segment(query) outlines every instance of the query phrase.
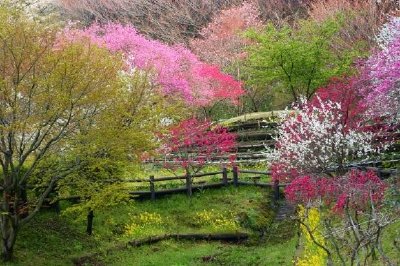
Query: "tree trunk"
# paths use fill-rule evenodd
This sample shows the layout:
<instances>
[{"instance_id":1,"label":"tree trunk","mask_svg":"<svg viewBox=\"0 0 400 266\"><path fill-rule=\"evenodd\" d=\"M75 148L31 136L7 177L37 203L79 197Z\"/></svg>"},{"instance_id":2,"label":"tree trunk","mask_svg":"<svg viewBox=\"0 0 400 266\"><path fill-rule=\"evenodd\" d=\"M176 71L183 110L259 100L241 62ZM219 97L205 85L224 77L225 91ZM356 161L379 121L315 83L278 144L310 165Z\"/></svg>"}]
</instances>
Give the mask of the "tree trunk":
<instances>
[{"instance_id":1,"label":"tree trunk","mask_svg":"<svg viewBox=\"0 0 400 266\"><path fill-rule=\"evenodd\" d=\"M17 232L17 228L11 217L10 217L6 215L2 215L0 224L2 237L2 252L1 256L3 261L10 261L12 258L13 254L13 250L16 238Z\"/></svg>"}]
</instances>

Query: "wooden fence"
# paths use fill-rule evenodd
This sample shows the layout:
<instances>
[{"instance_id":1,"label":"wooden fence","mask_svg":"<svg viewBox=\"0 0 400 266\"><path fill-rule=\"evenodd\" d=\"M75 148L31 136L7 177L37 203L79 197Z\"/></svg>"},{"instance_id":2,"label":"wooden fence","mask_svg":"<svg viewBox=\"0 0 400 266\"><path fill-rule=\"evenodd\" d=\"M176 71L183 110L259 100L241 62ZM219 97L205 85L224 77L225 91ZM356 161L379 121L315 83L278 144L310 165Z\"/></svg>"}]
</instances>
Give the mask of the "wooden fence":
<instances>
[{"instance_id":1,"label":"wooden fence","mask_svg":"<svg viewBox=\"0 0 400 266\"><path fill-rule=\"evenodd\" d=\"M180 176L162 177L156 178L150 175L149 179L140 180L140 182L149 182L148 190L136 191L130 191L129 194L133 197L148 197L155 201L157 195L162 195L186 192L187 196L191 196L195 190L201 190L207 188L214 188L232 185L236 187L240 185L251 185L261 187L271 187L274 191L274 200L279 200L279 188L284 186L287 184L279 184L279 180L272 183L265 183L256 181L257 177L251 182L243 180L240 180L240 174L271 175L270 171L241 170L236 166L229 170L225 167L220 171L196 174L188 174ZM172 180L184 180L186 186L170 189L157 189L157 182L170 181ZM220 176L220 182L212 182L200 184L193 184L193 180L202 177L207 177L210 176ZM229 173L232 173L232 177L229 179Z\"/></svg>"},{"instance_id":2,"label":"wooden fence","mask_svg":"<svg viewBox=\"0 0 400 266\"><path fill-rule=\"evenodd\" d=\"M205 173L188 174L179 176L158 177L156 178L152 175L147 179L136 179L114 180L103 180L106 182L113 183L117 182L124 183L148 183L148 190L131 191L127 192L131 195L132 199L138 198L149 198L152 200L156 200L157 196L187 192L186 193L189 197L192 196L193 192L207 188L215 188L224 187L232 185L236 187L243 185L250 186L255 186L267 188L271 188L273 192L273 201L276 203L280 198L280 188L285 186L288 184L283 184L276 180L273 182L259 182L258 180L262 175L271 176L271 171L261 171L240 169L235 165L230 171L225 167L220 171ZM366 170L375 170L382 179L393 174L398 175L398 169L382 169L367 166L368 165L349 166L348 169L356 168ZM176 180L184 180L184 186L170 189L157 189L157 183L167 181L173 181ZM194 184L192 181L202 177L209 177L212 176L217 176L218 182L205 182L201 184ZM92 210L90 210L87 217L87 232L90 236L92 232L93 221L94 215ZM81 196L71 196L66 198L61 198L57 200L56 204L62 200L79 200ZM244 178L244 175L251 174L258 175ZM334 172L335 168L330 170ZM253 178L252 182L248 181Z\"/></svg>"},{"instance_id":3,"label":"wooden fence","mask_svg":"<svg viewBox=\"0 0 400 266\"><path fill-rule=\"evenodd\" d=\"M280 187L286 186L286 184L280 184L278 180L277 180L272 183L265 183L256 181L260 176L252 177L254 181L252 182L240 180L240 174L270 175L270 171L240 170L236 165L230 171L225 167L220 171L205 173L193 174L189 174L178 176L160 177L156 178L152 175L147 179L140 179L118 180L118 182L140 183L147 182L149 190L135 191L130 191L129 194L134 198L140 197L149 198L154 201L157 196L170 194L181 193L185 192L191 198L193 191L208 188L214 188L223 187L231 185L235 187L242 185L248 185L271 188L273 189L273 201L276 202L280 199ZM171 181L174 180L185 180L185 186L171 189L157 189L156 182ZM212 182L199 185L193 185L193 180L203 177L208 177L211 176L220 176L220 182ZM92 210L90 210L87 217L87 234L91 235L92 233L93 221L94 215ZM69 198L79 199L78 195ZM116 182L116 180L108 180L108 182ZM232 178L229 178L229 173L232 173Z\"/></svg>"}]
</instances>

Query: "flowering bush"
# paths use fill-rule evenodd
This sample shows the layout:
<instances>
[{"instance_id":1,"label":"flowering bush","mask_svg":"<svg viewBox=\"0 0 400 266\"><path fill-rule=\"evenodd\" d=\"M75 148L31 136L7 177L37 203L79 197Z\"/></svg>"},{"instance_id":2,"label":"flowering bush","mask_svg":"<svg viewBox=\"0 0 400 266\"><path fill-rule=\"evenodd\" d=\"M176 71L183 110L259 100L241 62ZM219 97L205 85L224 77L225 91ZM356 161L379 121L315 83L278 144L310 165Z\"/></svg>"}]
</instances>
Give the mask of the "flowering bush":
<instances>
[{"instance_id":1,"label":"flowering bush","mask_svg":"<svg viewBox=\"0 0 400 266\"><path fill-rule=\"evenodd\" d=\"M316 242L324 246L326 241L323 235L321 228L321 218L319 210L315 208L307 209L301 206L299 208L299 216L302 222L300 226L301 231L303 236L304 246L302 256L297 260L295 265L299 266L320 265L325 265L326 261L326 254L324 250L320 247L315 244ZM315 242L313 241L312 236L315 240ZM312 232L312 235L309 233Z\"/></svg>"},{"instance_id":2,"label":"flowering bush","mask_svg":"<svg viewBox=\"0 0 400 266\"><path fill-rule=\"evenodd\" d=\"M363 211L367 210L372 203L377 208L382 205L385 191L387 187L385 183L372 171L365 172L361 171L353 170L333 184L337 185L337 189L329 192L335 192L336 195L330 195L331 197L336 196L337 200L334 209L340 212L346 208L350 208L356 210ZM329 196L328 192L327 196Z\"/></svg>"},{"instance_id":3,"label":"flowering bush","mask_svg":"<svg viewBox=\"0 0 400 266\"><path fill-rule=\"evenodd\" d=\"M331 178L312 176L302 176L295 179L285 188L285 193L288 200L299 205L298 219L304 241L303 255L299 258L296 265L324 265L316 261L329 261L328 265L333 265L333 260L337 259L341 261L341 265L347 265L346 261L361 260L362 256L366 256L364 260L368 259L368 252L360 251L358 247L362 245L364 250L372 250L376 249L383 230L391 221L385 213L383 201L387 186L375 173L356 170L352 170L345 175ZM337 258L332 257L332 253L336 253Z\"/></svg>"},{"instance_id":4,"label":"flowering bush","mask_svg":"<svg viewBox=\"0 0 400 266\"><path fill-rule=\"evenodd\" d=\"M210 121L206 121L202 122L195 118L194 118L183 121L172 127L168 133L161 136L162 141L164 144L160 150L167 158L172 158L173 162L167 162L165 166L168 168L173 169L178 165L187 170L188 171L197 171L207 162L220 156L225 155L234 150L236 144L235 140L236 138L235 134L227 132L227 129L219 126L213 128ZM231 155L230 159L235 159Z\"/></svg>"},{"instance_id":5,"label":"flowering bush","mask_svg":"<svg viewBox=\"0 0 400 266\"><path fill-rule=\"evenodd\" d=\"M316 199L318 193L315 180L312 177L308 176L300 176L302 177L295 178L285 189L285 194L287 199L292 202L298 202L303 204L304 205L308 205L311 201Z\"/></svg>"},{"instance_id":6,"label":"flowering bush","mask_svg":"<svg viewBox=\"0 0 400 266\"><path fill-rule=\"evenodd\" d=\"M346 208L358 211L366 211L372 204L377 208L381 206L386 188L385 184L374 172L370 171L366 172L357 170L353 170L343 176L333 177L332 178L322 177L302 176L294 179L285 189L285 193L286 197L289 201L307 206L314 205L323 206L327 207L336 212L341 212Z\"/></svg>"},{"instance_id":7,"label":"flowering bush","mask_svg":"<svg viewBox=\"0 0 400 266\"><path fill-rule=\"evenodd\" d=\"M156 213L143 212L138 215L129 215L131 216L130 221L131 219L130 223L126 224L125 227L125 235L129 235L128 236L137 234L150 229L150 230L155 227L157 228L163 224L163 220L160 214Z\"/></svg>"}]
</instances>

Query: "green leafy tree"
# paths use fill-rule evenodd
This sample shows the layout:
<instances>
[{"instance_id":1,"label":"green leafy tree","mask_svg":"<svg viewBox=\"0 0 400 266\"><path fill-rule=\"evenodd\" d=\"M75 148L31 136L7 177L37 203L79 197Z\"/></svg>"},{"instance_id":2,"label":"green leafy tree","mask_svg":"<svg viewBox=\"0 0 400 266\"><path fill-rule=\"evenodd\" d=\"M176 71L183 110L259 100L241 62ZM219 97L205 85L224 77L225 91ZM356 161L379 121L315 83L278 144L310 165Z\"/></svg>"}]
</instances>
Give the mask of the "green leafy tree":
<instances>
[{"instance_id":1,"label":"green leafy tree","mask_svg":"<svg viewBox=\"0 0 400 266\"><path fill-rule=\"evenodd\" d=\"M312 96L316 89L326 84L329 79L334 76L339 75L350 70L354 58L360 54L356 49L343 50L340 54L336 53L332 48L335 43L339 41L338 37L338 33L341 27L341 17L339 16L334 19L329 19L320 23L309 20L300 21L293 28L287 25L280 28L275 27L271 24L267 25L262 32L256 31L248 31L247 36L257 43L248 48L248 58L246 61L246 76L248 76L247 83L252 86L263 87L267 89L273 88L273 93L280 98L285 95L287 100L298 101L301 94L309 98Z\"/></svg>"},{"instance_id":2,"label":"green leafy tree","mask_svg":"<svg viewBox=\"0 0 400 266\"><path fill-rule=\"evenodd\" d=\"M46 160L37 168L33 185L42 187L51 177L52 173L60 171L60 168L76 169L57 183L54 200L79 197L79 202L65 209L63 213L78 217L84 217L88 210L103 210L121 203L129 198L126 183L120 182L128 175L134 173L145 154L150 155L158 145L157 136L169 124L165 121L180 121L184 108L184 102L162 94L159 86L155 86L149 78L149 73L137 70L127 72L121 71L120 76L121 84L116 95L112 98L109 107L96 117L92 119L92 125L89 130L82 128L78 134L67 140L62 149Z\"/></svg>"},{"instance_id":3,"label":"green leafy tree","mask_svg":"<svg viewBox=\"0 0 400 266\"><path fill-rule=\"evenodd\" d=\"M57 30L48 25L39 23L6 4L0 4L0 20L8 23L1 23L0 28L0 163L2 171L0 177L1 186L0 219L2 258L6 261L11 259L18 231L35 216L58 180L72 172L74 168L66 168L52 174L45 187L36 197L28 202L23 199L26 192L26 184L30 182L38 165L52 153L63 149L63 143L77 134L84 128L89 131L93 125L92 121L112 104L111 99L116 95L119 84L119 70L123 67L120 57L111 55L108 51L88 43L75 43L63 41Z\"/></svg>"}]
</instances>

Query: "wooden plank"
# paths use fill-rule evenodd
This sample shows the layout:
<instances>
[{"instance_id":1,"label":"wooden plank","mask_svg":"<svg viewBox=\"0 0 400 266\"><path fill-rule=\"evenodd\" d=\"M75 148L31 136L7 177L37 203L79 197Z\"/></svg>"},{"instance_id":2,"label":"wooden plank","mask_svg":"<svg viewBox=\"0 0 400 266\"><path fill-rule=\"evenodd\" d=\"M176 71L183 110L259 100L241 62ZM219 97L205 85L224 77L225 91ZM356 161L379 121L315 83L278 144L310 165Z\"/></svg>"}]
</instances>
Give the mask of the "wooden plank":
<instances>
[{"instance_id":1,"label":"wooden plank","mask_svg":"<svg viewBox=\"0 0 400 266\"><path fill-rule=\"evenodd\" d=\"M240 242L248 240L250 234L243 232L237 232L235 233L210 233L176 234L170 234L158 235L145 238L141 239L136 239L126 242L128 243L119 244L113 247L107 249L105 253L109 254L107 253L123 250L130 246L137 247L145 245L154 244L164 240L172 239L179 240L204 241L213 241L236 242ZM74 265L84 265L91 264L94 258L104 255L103 252L96 251L96 252L82 256L71 259Z\"/></svg>"},{"instance_id":2,"label":"wooden plank","mask_svg":"<svg viewBox=\"0 0 400 266\"><path fill-rule=\"evenodd\" d=\"M148 179L146 178L142 179L110 179L102 180L102 182L111 183L119 183L117 182L126 183L133 183L148 182Z\"/></svg>"},{"instance_id":3,"label":"wooden plank","mask_svg":"<svg viewBox=\"0 0 400 266\"><path fill-rule=\"evenodd\" d=\"M155 193L157 195L161 195L179 193L188 191L187 190L186 185L185 187L174 188L172 189L156 190ZM209 188L213 188L222 187L226 185L222 182L217 182L219 183L212 183L197 185L192 185L192 191L197 190ZM127 193L131 194L129 195L142 196L149 196L151 195L150 191L131 191ZM232 184L232 181L228 181L228 184Z\"/></svg>"},{"instance_id":4,"label":"wooden plank","mask_svg":"<svg viewBox=\"0 0 400 266\"><path fill-rule=\"evenodd\" d=\"M221 171L216 171L218 172L203 173L190 175L193 177L202 177L209 176L218 175L224 173Z\"/></svg>"},{"instance_id":5,"label":"wooden plank","mask_svg":"<svg viewBox=\"0 0 400 266\"><path fill-rule=\"evenodd\" d=\"M224 184L225 185L229 184L228 183L228 172L226 167L224 167L222 173L222 181Z\"/></svg>"},{"instance_id":6,"label":"wooden plank","mask_svg":"<svg viewBox=\"0 0 400 266\"><path fill-rule=\"evenodd\" d=\"M238 185L251 185L261 187L272 187L274 186L270 183L266 183L252 182L242 181L238 181Z\"/></svg>"},{"instance_id":7,"label":"wooden plank","mask_svg":"<svg viewBox=\"0 0 400 266\"><path fill-rule=\"evenodd\" d=\"M152 244L165 240L169 239L182 240L193 240L216 241L220 241L235 242L247 240L250 236L246 233L230 233L208 234L195 233L191 234L170 234L158 236L155 236L143 239L137 240L128 241L128 245L138 247L143 245Z\"/></svg>"},{"instance_id":8,"label":"wooden plank","mask_svg":"<svg viewBox=\"0 0 400 266\"><path fill-rule=\"evenodd\" d=\"M239 171L237 166L234 166L233 169L233 182L235 187L239 186L238 185L238 171Z\"/></svg>"},{"instance_id":9,"label":"wooden plank","mask_svg":"<svg viewBox=\"0 0 400 266\"><path fill-rule=\"evenodd\" d=\"M156 178L155 177L154 182L164 181L175 180L181 180L186 179L186 176L173 176L169 177L162 177Z\"/></svg>"},{"instance_id":10,"label":"wooden plank","mask_svg":"<svg viewBox=\"0 0 400 266\"><path fill-rule=\"evenodd\" d=\"M239 172L242 173L258 174L267 175L271 175L271 172L270 171L266 171L262 172L264 171L248 170L244 170L240 169Z\"/></svg>"},{"instance_id":11,"label":"wooden plank","mask_svg":"<svg viewBox=\"0 0 400 266\"><path fill-rule=\"evenodd\" d=\"M155 176L150 176L150 186L151 200L155 200L156 196L155 192L154 177Z\"/></svg>"},{"instance_id":12,"label":"wooden plank","mask_svg":"<svg viewBox=\"0 0 400 266\"><path fill-rule=\"evenodd\" d=\"M186 175L186 186L187 194L190 198L192 195L192 179L190 174L188 172Z\"/></svg>"}]
</instances>

